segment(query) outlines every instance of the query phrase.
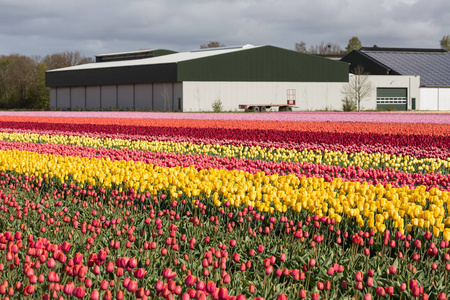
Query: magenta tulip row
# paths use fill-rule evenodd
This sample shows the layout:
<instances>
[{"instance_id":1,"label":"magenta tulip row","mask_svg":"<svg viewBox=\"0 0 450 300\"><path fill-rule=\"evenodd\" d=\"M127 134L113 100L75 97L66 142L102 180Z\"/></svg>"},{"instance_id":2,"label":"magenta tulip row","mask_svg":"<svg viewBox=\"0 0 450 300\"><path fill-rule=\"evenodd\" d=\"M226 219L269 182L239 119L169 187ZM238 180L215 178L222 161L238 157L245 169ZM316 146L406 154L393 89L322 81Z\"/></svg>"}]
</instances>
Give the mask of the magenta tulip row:
<instances>
[{"instance_id":1,"label":"magenta tulip row","mask_svg":"<svg viewBox=\"0 0 450 300\"><path fill-rule=\"evenodd\" d=\"M104 118L134 118L157 119L177 119L210 120L238 120L281 121L334 122L356 122L391 123L421 123L450 124L450 115L447 113L411 113L375 112L354 112L350 113L328 112L272 112L255 114L251 113L247 114L239 113L170 113L148 112L110 112L104 111L100 112L88 111L75 111L71 112L53 111L1 111L0 116L16 116L39 117L57 117Z\"/></svg>"},{"instance_id":2,"label":"magenta tulip row","mask_svg":"<svg viewBox=\"0 0 450 300\"><path fill-rule=\"evenodd\" d=\"M0 122L0 128L20 129L31 130L37 129L42 130L53 130L58 127L58 131L81 132L92 132L108 134L113 134L118 133L132 135L167 137L182 136L192 138L227 140L232 140L239 136L239 141L253 141L259 143L264 142L287 143L296 143L339 144L344 146L377 144L383 145L387 148L392 147L423 147L423 145L432 145L437 148L450 149L450 136L412 135L397 134L393 135L370 133L365 134L344 132L342 133L331 132L289 131L284 131L268 129L245 129L170 127L133 126L113 125L87 124L37 123L39 122Z\"/></svg>"}]
</instances>

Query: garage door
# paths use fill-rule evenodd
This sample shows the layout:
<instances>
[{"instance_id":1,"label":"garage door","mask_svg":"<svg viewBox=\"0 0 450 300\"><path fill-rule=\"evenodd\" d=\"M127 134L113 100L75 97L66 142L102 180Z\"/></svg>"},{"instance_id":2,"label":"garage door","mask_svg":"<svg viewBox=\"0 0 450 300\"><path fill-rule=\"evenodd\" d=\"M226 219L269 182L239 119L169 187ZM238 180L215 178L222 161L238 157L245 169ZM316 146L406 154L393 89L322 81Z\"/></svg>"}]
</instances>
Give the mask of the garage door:
<instances>
[{"instance_id":1,"label":"garage door","mask_svg":"<svg viewBox=\"0 0 450 300\"><path fill-rule=\"evenodd\" d=\"M377 88L377 110L403 111L407 111L407 88Z\"/></svg>"}]
</instances>

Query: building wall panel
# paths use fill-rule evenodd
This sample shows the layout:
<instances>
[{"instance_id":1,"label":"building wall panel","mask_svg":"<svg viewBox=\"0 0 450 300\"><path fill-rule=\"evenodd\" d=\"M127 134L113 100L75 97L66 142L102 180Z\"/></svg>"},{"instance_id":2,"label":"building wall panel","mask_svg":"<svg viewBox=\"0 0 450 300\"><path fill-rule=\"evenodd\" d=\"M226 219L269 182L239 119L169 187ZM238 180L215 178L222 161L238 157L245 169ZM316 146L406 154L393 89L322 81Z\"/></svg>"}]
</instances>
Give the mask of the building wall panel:
<instances>
[{"instance_id":1,"label":"building wall panel","mask_svg":"<svg viewBox=\"0 0 450 300\"><path fill-rule=\"evenodd\" d=\"M101 86L101 109L107 109L105 110L116 108L117 106L117 86L115 85L107 85L105 86Z\"/></svg>"},{"instance_id":2,"label":"building wall panel","mask_svg":"<svg viewBox=\"0 0 450 300\"><path fill-rule=\"evenodd\" d=\"M450 88L439 88L439 110L450 110Z\"/></svg>"},{"instance_id":3,"label":"building wall panel","mask_svg":"<svg viewBox=\"0 0 450 300\"><path fill-rule=\"evenodd\" d=\"M135 84L134 88L135 96L134 94L135 100L135 109L138 110L152 110L152 103L153 85L151 84Z\"/></svg>"},{"instance_id":4,"label":"building wall panel","mask_svg":"<svg viewBox=\"0 0 450 300\"><path fill-rule=\"evenodd\" d=\"M100 94L101 96L101 90L100 86L87 86L86 89L86 109L91 110L99 110L100 108L101 99Z\"/></svg>"},{"instance_id":5,"label":"building wall panel","mask_svg":"<svg viewBox=\"0 0 450 300\"><path fill-rule=\"evenodd\" d=\"M432 88L422 87L420 90L421 99L419 109L422 110L450 110L450 88Z\"/></svg>"},{"instance_id":6,"label":"building wall panel","mask_svg":"<svg viewBox=\"0 0 450 300\"><path fill-rule=\"evenodd\" d=\"M134 110L134 85L130 84L132 85L118 85L118 93L117 97L118 101L118 106L120 109L133 110Z\"/></svg>"},{"instance_id":7,"label":"building wall panel","mask_svg":"<svg viewBox=\"0 0 450 300\"><path fill-rule=\"evenodd\" d=\"M172 108L173 106L173 111L183 111L183 83L181 82L176 82L174 83L173 84L173 103Z\"/></svg>"},{"instance_id":8,"label":"building wall panel","mask_svg":"<svg viewBox=\"0 0 450 300\"><path fill-rule=\"evenodd\" d=\"M86 104L85 100L85 87L71 87L71 109L85 109Z\"/></svg>"},{"instance_id":9,"label":"building wall panel","mask_svg":"<svg viewBox=\"0 0 450 300\"><path fill-rule=\"evenodd\" d=\"M421 88L420 91L420 95L419 110L438 110L438 89L436 88Z\"/></svg>"},{"instance_id":10,"label":"building wall panel","mask_svg":"<svg viewBox=\"0 0 450 300\"><path fill-rule=\"evenodd\" d=\"M57 108L60 109L70 109L70 88L68 87L58 87L56 93L56 100Z\"/></svg>"},{"instance_id":11,"label":"building wall panel","mask_svg":"<svg viewBox=\"0 0 450 300\"><path fill-rule=\"evenodd\" d=\"M51 88L50 89L50 106L51 108L55 108L57 107L56 103L57 99L57 89L59 88L53 87Z\"/></svg>"},{"instance_id":12,"label":"building wall panel","mask_svg":"<svg viewBox=\"0 0 450 300\"><path fill-rule=\"evenodd\" d=\"M172 111L173 109L173 94L172 83L155 83L153 86L153 110L156 111Z\"/></svg>"}]
</instances>

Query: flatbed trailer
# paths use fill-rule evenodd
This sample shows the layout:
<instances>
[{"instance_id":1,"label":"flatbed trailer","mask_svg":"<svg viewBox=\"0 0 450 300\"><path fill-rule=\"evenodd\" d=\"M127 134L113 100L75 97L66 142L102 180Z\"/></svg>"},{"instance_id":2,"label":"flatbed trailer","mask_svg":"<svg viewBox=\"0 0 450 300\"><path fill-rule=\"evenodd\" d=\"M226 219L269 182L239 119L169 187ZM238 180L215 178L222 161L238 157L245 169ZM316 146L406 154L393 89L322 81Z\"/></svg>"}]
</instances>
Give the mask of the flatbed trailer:
<instances>
[{"instance_id":1,"label":"flatbed trailer","mask_svg":"<svg viewBox=\"0 0 450 300\"><path fill-rule=\"evenodd\" d=\"M296 106L293 104L240 104L238 109L244 109L245 111L262 112L273 107L278 107L278 111L292 111L292 107Z\"/></svg>"}]
</instances>

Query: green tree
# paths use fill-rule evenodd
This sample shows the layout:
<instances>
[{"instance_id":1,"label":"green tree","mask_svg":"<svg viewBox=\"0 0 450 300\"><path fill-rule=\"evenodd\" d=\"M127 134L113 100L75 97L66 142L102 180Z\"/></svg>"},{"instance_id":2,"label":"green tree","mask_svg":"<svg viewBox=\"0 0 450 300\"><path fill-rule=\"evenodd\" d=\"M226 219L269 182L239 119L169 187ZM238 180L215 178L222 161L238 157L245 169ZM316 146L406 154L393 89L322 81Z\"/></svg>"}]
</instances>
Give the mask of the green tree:
<instances>
[{"instance_id":1,"label":"green tree","mask_svg":"<svg viewBox=\"0 0 450 300\"><path fill-rule=\"evenodd\" d=\"M9 77L8 77L11 66L12 60L10 57L2 56L0 56L0 104L3 105L3 103L7 103L9 98L9 94L10 90L9 85Z\"/></svg>"},{"instance_id":2,"label":"green tree","mask_svg":"<svg viewBox=\"0 0 450 300\"><path fill-rule=\"evenodd\" d=\"M346 48L347 53L348 53L354 50L358 50L362 48L362 45L358 37L354 36L351 39L350 37L348 44Z\"/></svg>"},{"instance_id":3,"label":"green tree","mask_svg":"<svg viewBox=\"0 0 450 300\"><path fill-rule=\"evenodd\" d=\"M440 40L440 44L441 48L447 50L445 51L450 51L450 35L446 35Z\"/></svg>"},{"instance_id":4,"label":"green tree","mask_svg":"<svg viewBox=\"0 0 450 300\"><path fill-rule=\"evenodd\" d=\"M200 45L200 49L213 48L225 47L225 45L218 41L211 41L207 44L204 44Z\"/></svg>"},{"instance_id":5,"label":"green tree","mask_svg":"<svg viewBox=\"0 0 450 300\"><path fill-rule=\"evenodd\" d=\"M0 108L5 109L15 109L19 108L34 109L49 109L49 90L45 85L45 72L49 69L61 68L84 63L92 62L94 60L83 56L77 51L73 52L64 52L48 55L43 59L37 55L31 57L18 54L11 54L7 56L0 56Z\"/></svg>"}]
</instances>

